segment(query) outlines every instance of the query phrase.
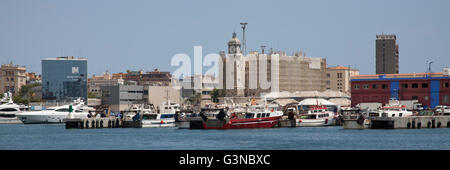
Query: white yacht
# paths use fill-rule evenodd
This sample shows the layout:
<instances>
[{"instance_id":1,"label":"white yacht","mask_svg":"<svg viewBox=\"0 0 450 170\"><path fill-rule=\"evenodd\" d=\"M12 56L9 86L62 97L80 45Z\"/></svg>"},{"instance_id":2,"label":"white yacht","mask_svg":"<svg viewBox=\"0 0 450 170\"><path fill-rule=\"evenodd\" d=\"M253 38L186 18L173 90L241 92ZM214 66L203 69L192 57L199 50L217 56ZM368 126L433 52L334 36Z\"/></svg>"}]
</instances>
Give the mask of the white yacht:
<instances>
[{"instance_id":1,"label":"white yacht","mask_svg":"<svg viewBox=\"0 0 450 170\"><path fill-rule=\"evenodd\" d=\"M11 93L5 93L4 97L1 101L6 103L1 104L0 107L0 123L7 123L11 124L16 123L21 123L21 121L17 118L16 114L21 112L21 106L18 105L14 103L13 102Z\"/></svg>"},{"instance_id":2,"label":"white yacht","mask_svg":"<svg viewBox=\"0 0 450 170\"><path fill-rule=\"evenodd\" d=\"M63 123L65 119L70 117L71 118L87 118L90 113L88 112L90 111L94 111L94 109L90 107L85 106L83 100L77 99L73 104L56 107L48 108L50 109L40 111L36 111L22 112L15 115L25 124L32 124L55 123ZM72 105L73 112L69 113L69 109L71 105ZM96 115L99 116L101 115Z\"/></svg>"}]
</instances>

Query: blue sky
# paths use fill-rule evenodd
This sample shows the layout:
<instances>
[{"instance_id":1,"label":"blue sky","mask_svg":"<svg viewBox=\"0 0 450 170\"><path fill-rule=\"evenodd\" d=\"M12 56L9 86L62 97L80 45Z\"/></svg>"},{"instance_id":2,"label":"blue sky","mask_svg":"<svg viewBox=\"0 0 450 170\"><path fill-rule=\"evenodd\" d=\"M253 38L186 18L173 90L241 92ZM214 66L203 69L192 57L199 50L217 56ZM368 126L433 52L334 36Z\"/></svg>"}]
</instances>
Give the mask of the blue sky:
<instances>
[{"instance_id":1,"label":"blue sky","mask_svg":"<svg viewBox=\"0 0 450 170\"><path fill-rule=\"evenodd\" d=\"M170 66L171 57L178 53L187 53L193 60L193 45L203 45L203 55L226 50L226 42L231 38L233 30L237 32L240 39L242 34L239 23L243 21L248 22L247 31L247 49L259 50L261 45L265 45L269 48L284 50L289 54L301 50L311 57L326 57L328 65L350 65L359 69L362 74L375 74L375 35L383 33L396 34L400 52L400 73L426 72L426 60L433 60L433 71L439 71L450 64L450 0L327 0L301 1L265 0L253 1L225 0L221 1L199 0L186 1L180 0L133 0L129 1L117 0L0 0L0 62L4 64L12 61L16 64L25 65L28 71L41 72L41 59L45 58L70 55L88 57L88 73L93 74L100 74L107 70L111 72L123 72L128 69L149 71L155 68L172 71L178 69Z\"/></svg>"}]
</instances>

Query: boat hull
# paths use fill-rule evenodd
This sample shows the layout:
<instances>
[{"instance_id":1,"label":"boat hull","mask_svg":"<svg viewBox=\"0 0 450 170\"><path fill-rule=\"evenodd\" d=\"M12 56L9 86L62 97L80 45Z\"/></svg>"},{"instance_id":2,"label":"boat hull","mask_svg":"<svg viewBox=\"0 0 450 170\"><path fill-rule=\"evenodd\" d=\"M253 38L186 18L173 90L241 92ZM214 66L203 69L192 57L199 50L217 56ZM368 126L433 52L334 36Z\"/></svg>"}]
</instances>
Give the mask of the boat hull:
<instances>
[{"instance_id":1,"label":"boat hull","mask_svg":"<svg viewBox=\"0 0 450 170\"><path fill-rule=\"evenodd\" d=\"M145 128L161 128L176 127L175 120L173 119L156 119L152 120L142 120L142 127Z\"/></svg>"},{"instance_id":2,"label":"boat hull","mask_svg":"<svg viewBox=\"0 0 450 170\"><path fill-rule=\"evenodd\" d=\"M276 116L278 117L255 118L249 119L231 119L227 121L229 122L220 121L224 123L223 124L222 126L208 126L208 122L203 122L203 129L241 129L260 128L271 128L276 126L281 116ZM216 120L219 121L221 120Z\"/></svg>"},{"instance_id":3,"label":"boat hull","mask_svg":"<svg viewBox=\"0 0 450 170\"><path fill-rule=\"evenodd\" d=\"M63 120L68 118L68 113L60 114L46 114L32 113L28 113L26 114L17 114L17 117L25 124L43 124L51 123L53 124L58 123L62 123L66 122ZM84 114L73 114L72 118L87 118L88 113Z\"/></svg>"},{"instance_id":4,"label":"boat hull","mask_svg":"<svg viewBox=\"0 0 450 170\"><path fill-rule=\"evenodd\" d=\"M317 127L326 126L330 126L334 125L335 120L334 118L331 118L327 119L296 119L296 126L299 127Z\"/></svg>"}]
</instances>

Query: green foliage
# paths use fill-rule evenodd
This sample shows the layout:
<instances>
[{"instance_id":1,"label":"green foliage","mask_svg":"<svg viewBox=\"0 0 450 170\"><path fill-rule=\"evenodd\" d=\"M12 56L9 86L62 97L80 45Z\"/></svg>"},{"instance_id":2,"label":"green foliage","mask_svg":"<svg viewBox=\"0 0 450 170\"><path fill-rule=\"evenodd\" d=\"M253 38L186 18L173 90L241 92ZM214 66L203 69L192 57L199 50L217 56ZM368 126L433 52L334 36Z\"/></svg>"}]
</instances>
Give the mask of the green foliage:
<instances>
[{"instance_id":1,"label":"green foliage","mask_svg":"<svg viewBox=\"0 0 450 170\"><path fill-rule=\"evenodd\" d=\"M14 95L13 98L14 103L24 104L28 104L31 102L40 102L42 101L41 98L33 97L36 95L31 89L38 86L42 86L41 85L40 83L34 83L32 84L28 84L21 87L19 92L17 93L19 94Z\"/></svg>"},{"instance_id":2,"label":"green foliage","mask_svg":"<svg viewBox=\"0 0 450 170\"><path fill-rule=\"evenodd\" d=\"M16 103L23 104L27 104L30 102L26 99L22 99L19 95L14 95L13 98L13 102Z\"/></svg>"},{"instance_id":3,"label":"green foliage","mask_svg":"<svg viewBox=\"0 0 450 170\"><path fill-rule=\"evenodd\" d=\"M211 92L210 94L212 102L216 103L219 102L218 98L221 94L220 95L221 91L215 88L211 91Z\"/></svg>"},{"instance_id":4,"label":"green foliage","mask_svg":"<svg viewBox=\"0 0 450 170\"><path fill-rule=\"evenodd\" d=\"M92 92L89 92L88 94L88 98L97 98L96 94Z\"/></svg>"},{"instance_id":5,"label":"green foliage","mask_svg":"<svg viewBox=\"0 0 450 170\"><path fill-rule=\"evenodd\" d=\"M19 92L19 96L23 96L27 94L29 93L27 92L29 92L31 88L39 86L41 86L41 84L39 83L34 83L32 84L28 84L21 87Z\"/></svg>"}]
</instances>

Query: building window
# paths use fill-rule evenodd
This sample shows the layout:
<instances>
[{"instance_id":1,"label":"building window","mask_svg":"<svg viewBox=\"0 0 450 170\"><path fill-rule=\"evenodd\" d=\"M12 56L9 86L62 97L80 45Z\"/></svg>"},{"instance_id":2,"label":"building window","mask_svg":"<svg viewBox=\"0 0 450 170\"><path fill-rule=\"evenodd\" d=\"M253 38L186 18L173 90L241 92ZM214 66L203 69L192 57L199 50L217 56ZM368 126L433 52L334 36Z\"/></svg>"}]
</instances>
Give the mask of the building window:
<instances>
[{"instance_id":1,"label":"building window","mask_svg":"<svg viewBox=\"0 0 450 170\"><path fill-rule=\"evenodd\" d=\"M412 100L418 100L418 96L412 96Z\"/></svg>"},{"instance_id":2,"label":"building window","mask_svg":"<svg viewBox=\"0 0 450 170\"><path fill-rule=\"evenodd\" d=\"M377 89L378 85L377 87L377 84L373 84L372 87L373 89Z\"/></svg>"},{"instance_id":3,"label":"building window","mask_svg":"<svg viewBox=\"0 0 450 170\"><path fill-rule=\"evenodd\" d=\"M449 101L449 99L447 95L443 96L442 102L444 103L448 103Z\"/></svg>"},{"instance_id":4,"label":"building window","mask_svg":"<svg viewBox=\"0 0 450 170\"><path fill-rule=\"evenodd\" d=\"M404 88L408 88L408 84L402 84L403 89Z\"/></svg>"},{"instance_id":5,"label":"building window","mask_svg":"<svg viewBox=\"0 0 450 170\"><path fill-rule=\"evenodd\" d=\"M354 89L359 89L359 85L357 84L355 84L354 87Z\"/></svg>"},{"instance_id":6,"label":"building window","mask_svg":"<svg viewBox=\"0 0 450 170\"><path fill-rule=\"evenodd\" d=\"M340 73L337 73L337 78L342 78L342 75L344 74Z\"/></svg>"},{"instance_id":7,"label":"building window","mask_svg":"<svg viewBox=\"0 0 450 170\"><path fill-rule=\"evenodd\" d=\"M330 73L327 73L327 78L330 78Z\"/></svg>"},{"instance_id":8,"label":"building window","mask_svg":"<svg viewBox=\"0 0 450 170\"><path fill-rule=\"evenodd\" d=\"M417 83L413 83L412 86L412 88L418 88L418 84Z\"/></svg>"},{"instance_id":9,"label":"building window","mask_svg":"<svg viewBox=\"0 0 450 170\"><path fill-rule=\"evenodd\" d=\"M428 84L427 83L423 83L422 86L422 88L428 88Z\"/></svg>"},{"instance_id":10,"label":"building window","mask_svg":"<svg viewBox=\"0 0 450 170\"><path fill-rule=\"evenodd\" d=\"M447 82L445 83L443 83L443 87L446 88L450 87L449 86L449 83Z\"/></svg>"},{"instance_id":11,"label":"building window","mask_svg":"<svg viewBox=\"0 0 450 170\"><path fill-rule=\"evenodd\" d=\"M385 89L388 87L387 84L382 84L382 88Z\"/></svg>"},{"instance_id":12,"label":"building window","mask_svg":"<svg viewBox=\"0 0 450 170\"><path fill-rule=\"evenodd\" d=\"M363 86L364 89L368 89L369 87L370 86L366 84L364 85Z\"/></svg>"}]
</instances>

